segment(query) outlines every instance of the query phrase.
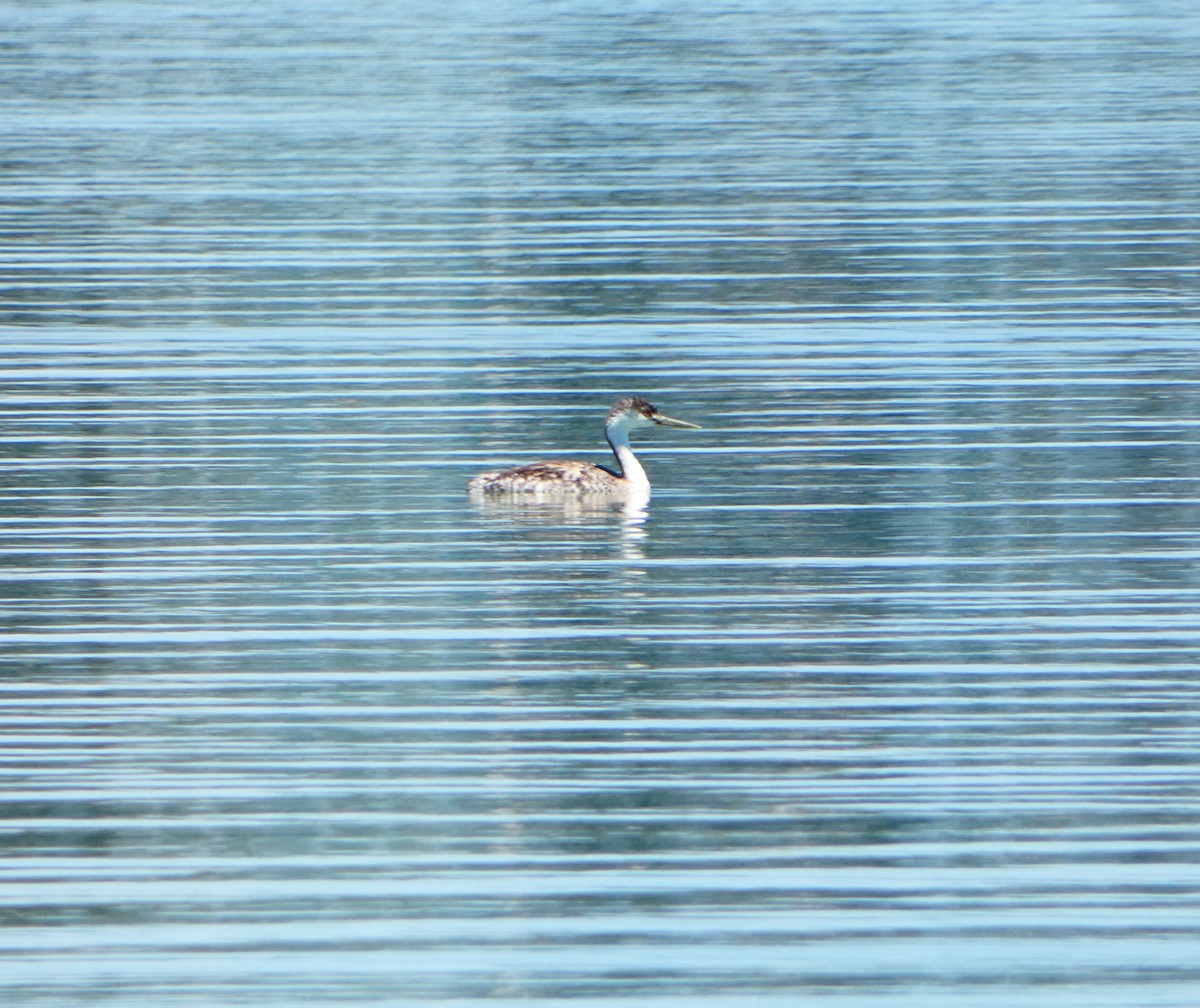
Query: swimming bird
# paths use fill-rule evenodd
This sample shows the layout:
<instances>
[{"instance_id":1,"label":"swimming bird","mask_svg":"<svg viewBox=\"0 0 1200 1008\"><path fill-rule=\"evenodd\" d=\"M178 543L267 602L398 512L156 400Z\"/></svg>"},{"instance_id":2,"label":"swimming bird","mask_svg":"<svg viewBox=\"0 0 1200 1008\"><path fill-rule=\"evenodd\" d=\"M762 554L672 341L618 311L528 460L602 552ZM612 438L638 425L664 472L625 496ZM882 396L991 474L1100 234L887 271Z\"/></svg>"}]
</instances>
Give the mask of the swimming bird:
<instances>
[{"instance_id":1,"label":"swimming bird","mask_svg":"<svg viewBox=\"0 0 1200 1008\"><path fill-rule=\"evenodd\" d=\"M667 417L641 396L627 396L614 403L606 417L605 434L617 461L617 471L590 462L574 461L542 461L494 472L480 474L467 482L470 495L528 494L561 496L602 495L612 498L649 500L651 483L629 444L629 433L640 428L659 426L699 429L699 425Z\"/></svg>"}]
</instances>

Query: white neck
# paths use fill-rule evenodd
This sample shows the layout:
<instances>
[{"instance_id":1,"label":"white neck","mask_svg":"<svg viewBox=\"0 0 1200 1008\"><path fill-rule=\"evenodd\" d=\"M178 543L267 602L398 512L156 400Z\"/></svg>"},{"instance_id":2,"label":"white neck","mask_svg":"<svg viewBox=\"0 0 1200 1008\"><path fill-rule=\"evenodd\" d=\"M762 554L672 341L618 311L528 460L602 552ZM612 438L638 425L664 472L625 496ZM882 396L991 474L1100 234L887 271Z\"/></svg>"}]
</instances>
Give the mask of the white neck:
<instances>
[{"instance_id":1,"label":"white neck","mask_svg":"<svg viewBox=\"0 0 1200 1008\"><path fill-rule=\"evenodd\" d=\"M618 463L621 476L627 485L629 495L648 498L650 493L650 484L644 469L632 450L629 441L629 431L621 424L612 424L606 430L606 434Z\"/></svg>"}]
</instances>

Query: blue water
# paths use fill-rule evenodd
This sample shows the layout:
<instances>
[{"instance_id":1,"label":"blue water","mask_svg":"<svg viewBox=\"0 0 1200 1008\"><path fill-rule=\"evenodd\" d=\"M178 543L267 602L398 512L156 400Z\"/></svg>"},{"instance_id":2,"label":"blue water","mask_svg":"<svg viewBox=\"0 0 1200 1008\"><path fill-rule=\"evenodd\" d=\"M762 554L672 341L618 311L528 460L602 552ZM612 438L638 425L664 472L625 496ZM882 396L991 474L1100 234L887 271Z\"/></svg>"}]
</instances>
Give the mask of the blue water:
<instances>
[{"instance_id":1,"label":"blue water","mask_svg":"<svg viewBox=\"0 0 1200 1008\"><path fill-rule=\"evenodd\" d=\"M16 1005L767 1005L1193 1008L1200 990L1200 679L1200 356L1197 352L1197 20L1185 4L940 5L640 4L607 11L572 3L162 5L98 1L17 6L0 66L6 161L0 184L3 290L0 306L0 1000ZM645 516L597 506L478 507L462 491L472 473L542 457L605 459L603 412L630 391L703 430L652 430L634 441L655 488Z\"/></svg>"}]
</instances>

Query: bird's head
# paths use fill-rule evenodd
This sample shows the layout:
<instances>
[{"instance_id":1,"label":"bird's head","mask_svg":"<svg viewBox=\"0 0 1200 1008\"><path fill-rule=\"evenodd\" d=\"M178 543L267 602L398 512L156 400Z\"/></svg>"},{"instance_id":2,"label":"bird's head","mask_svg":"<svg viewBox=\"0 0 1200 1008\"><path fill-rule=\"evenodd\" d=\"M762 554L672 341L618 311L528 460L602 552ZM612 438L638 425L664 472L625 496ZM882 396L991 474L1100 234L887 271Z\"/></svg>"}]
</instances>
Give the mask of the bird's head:
<instances>
[{"instance_id":1,"label":"bird's head","mask_svg":"<svg viewBox=\"0 0 1200 1008\"><path fill-rule=\"evenodd\" d=\"M700 429L699 425L669 417L661 413L645 399L639 396L629 396L618 400L611 408L606 419L606 427L610 430L619 429L624 431L653 426L664 426L691 429Z\"/></svg>"}]
</instances>

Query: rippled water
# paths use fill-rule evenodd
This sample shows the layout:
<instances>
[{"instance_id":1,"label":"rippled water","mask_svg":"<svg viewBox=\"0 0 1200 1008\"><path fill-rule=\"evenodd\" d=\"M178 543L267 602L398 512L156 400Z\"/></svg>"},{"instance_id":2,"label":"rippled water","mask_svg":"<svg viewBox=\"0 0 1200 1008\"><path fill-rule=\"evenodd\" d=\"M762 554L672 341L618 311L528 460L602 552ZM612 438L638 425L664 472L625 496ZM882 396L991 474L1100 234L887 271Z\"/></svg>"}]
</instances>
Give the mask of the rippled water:
<instances>
[{"instance_id":1,"label":"rippled water","mask_svg":"<svg viewBox=\"0 0 1200 1008\"><path fill-rule=\"evenodd\" d=\"M1190 4L1032 3L808 3L738 0L714 10L668 1L616 7L556 0L352 5L319 2L178 4L52 1L17 7L0 78L8 153L0 193L9 293L0 321L141 324L489 319L672 319L837 317L1170 318L1195 318L1200 20Z\"/></svg>"},{"instance_id":2,"label":"rippled water","mask_svg":"<svg viewBox=\"0 0 1200 1008\"><path fill-rule=\"evenodd\" d=\"M609 11L563 4L203 6L58 2L17 7L0 72L7 155L1 186L0 463L0 1000L17 1005L567 1004L1194 1007L1200 987L1200 581L1200 356L1197 352L1196 20L1185 5L792 5L739 2L706 13L668 3ZM462 492L474 472L541 457L604 458L603 411L631 391L704 430L656 430L635 441L656 488L647 516L601 507L479 507Z\"/></svg>"}]
</instances>

